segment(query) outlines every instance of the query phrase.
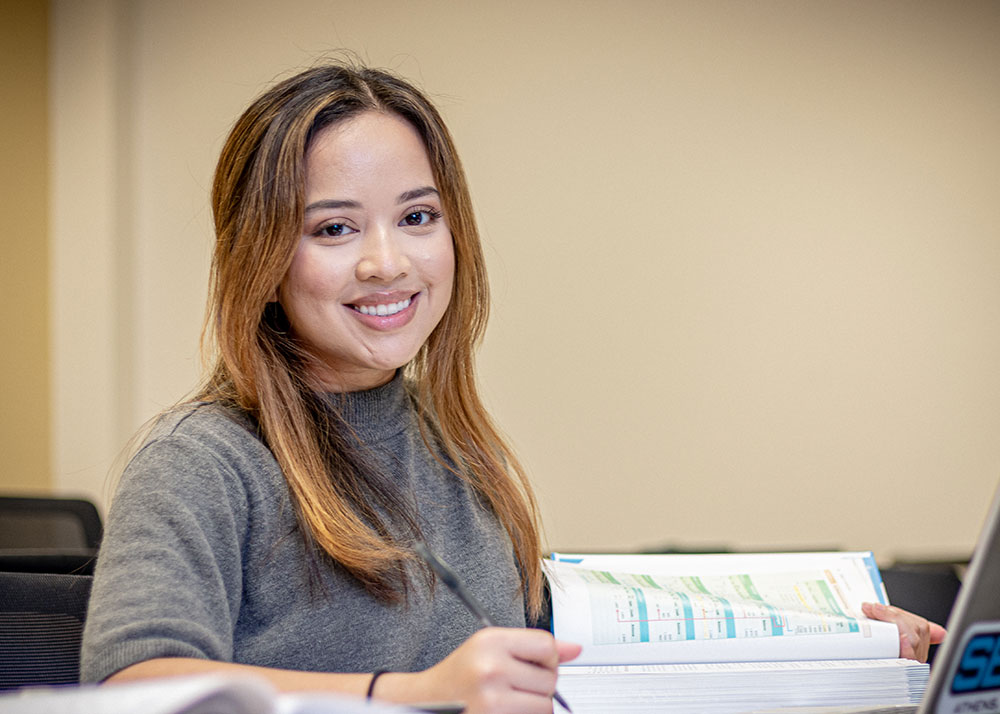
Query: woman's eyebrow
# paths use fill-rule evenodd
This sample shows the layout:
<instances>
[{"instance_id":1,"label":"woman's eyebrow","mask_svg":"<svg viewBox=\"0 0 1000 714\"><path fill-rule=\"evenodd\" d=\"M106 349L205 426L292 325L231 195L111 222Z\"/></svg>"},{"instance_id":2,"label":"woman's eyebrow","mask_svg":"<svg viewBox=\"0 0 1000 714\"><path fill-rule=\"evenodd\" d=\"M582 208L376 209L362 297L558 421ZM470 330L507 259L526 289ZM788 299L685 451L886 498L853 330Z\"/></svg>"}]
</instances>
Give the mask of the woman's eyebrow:
<instances>
[{"instance_id":1,"label":"woman's eyebrow","mask_svg":"<svg viewBox=\"0 0 1000 714\"><path fill-rule=\"evenodd\" d=\"M441 196L438 190L432 186L426 186L414 189L401 193L397 199L397 203L403 203L417 199L431 194Z\"/></svg>"},{"instance_id":2,"label":"woman's eyebrow","mask_svg":"<svg viewBox=\"0 0 1000 714\"><path fill-rule=\"evenodd\" d=\"M361 208L361 204L357 201L351 200L323 199L309 204L305 209L306 213L320 209ZM397 203L403 203L430 195L440 195L438 190L432 186L425 186L404 192L397 197Z\"/></svg>"},{"instance_id":3,"label":"woman's eyebrow","mask_svg":"<svg viewBox=\"0 0 1000 714\"><path fill-rule=\"evenodd\" d=\"M309 204L305 209L305 213L320 209L360 208L362 206L359 202L351 200L346 200L324 199Z\"/></svg>"}]
</instances>

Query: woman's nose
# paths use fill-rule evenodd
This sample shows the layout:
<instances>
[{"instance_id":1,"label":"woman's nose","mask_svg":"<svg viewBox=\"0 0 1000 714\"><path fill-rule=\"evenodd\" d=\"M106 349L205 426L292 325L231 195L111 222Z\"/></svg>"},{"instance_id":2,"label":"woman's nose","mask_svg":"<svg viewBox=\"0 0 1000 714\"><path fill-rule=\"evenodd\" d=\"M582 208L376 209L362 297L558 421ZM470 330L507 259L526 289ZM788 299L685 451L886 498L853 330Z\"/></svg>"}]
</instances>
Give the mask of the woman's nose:
<instances>
[{"instance_id":1,"label":"woman's nose","mask_svg":"<svg viewBox=\"0 0 1000 714\"><path fill-rule=\"evenodd\" d=\"M362 253L356 268L356 276L360 281L373 280L388 283L406 275L410 268L410 262L401 243L401 237L395 235L391 229L381 228L375 228L367 232L362 242Z\"/></svg>"}]
</instances>

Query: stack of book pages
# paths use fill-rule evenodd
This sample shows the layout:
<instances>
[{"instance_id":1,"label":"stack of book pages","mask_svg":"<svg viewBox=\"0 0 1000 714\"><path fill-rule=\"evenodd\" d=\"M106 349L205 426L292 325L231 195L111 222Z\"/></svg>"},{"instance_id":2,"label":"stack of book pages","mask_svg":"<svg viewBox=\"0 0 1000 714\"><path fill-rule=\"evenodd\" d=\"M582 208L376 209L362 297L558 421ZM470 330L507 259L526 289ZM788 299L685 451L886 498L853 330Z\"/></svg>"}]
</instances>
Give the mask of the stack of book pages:
<instances>
[{"instance_id":1,"label":"stack of book pages","mask_svg":"<svg viewBox=\"0 0 1000 714\"><path fill-rule=\"evenodd\" d=\"M596 666L564 666L560 672L559 689L576 714L620 712L705 713L731 714L787 706L852 706L916 702L926 688L927 666L903 660L838 660L794 662L677 664L600 667Z\"/></svg>"}]
</instances>

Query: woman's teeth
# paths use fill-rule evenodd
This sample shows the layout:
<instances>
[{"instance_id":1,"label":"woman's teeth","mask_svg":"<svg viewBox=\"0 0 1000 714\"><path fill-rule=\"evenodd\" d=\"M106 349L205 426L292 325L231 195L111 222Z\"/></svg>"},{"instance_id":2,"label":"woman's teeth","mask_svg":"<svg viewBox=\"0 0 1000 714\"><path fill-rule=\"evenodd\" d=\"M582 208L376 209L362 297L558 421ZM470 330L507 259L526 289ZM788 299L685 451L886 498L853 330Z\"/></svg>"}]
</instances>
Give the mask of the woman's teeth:
<instances>
[{"instance_id":1,"label":"woman's teeth","mask_svg":"<svg viewBox=\"0 0 1000 714\"><path fill-rule=\"evenodd\" d=\"M387 316L395 314L407 308L412 301L408 298L407 299L394 303L374 305L370 305L353 306L355 310L363 314L368 315Z\"/></svg>"}]
</instances>

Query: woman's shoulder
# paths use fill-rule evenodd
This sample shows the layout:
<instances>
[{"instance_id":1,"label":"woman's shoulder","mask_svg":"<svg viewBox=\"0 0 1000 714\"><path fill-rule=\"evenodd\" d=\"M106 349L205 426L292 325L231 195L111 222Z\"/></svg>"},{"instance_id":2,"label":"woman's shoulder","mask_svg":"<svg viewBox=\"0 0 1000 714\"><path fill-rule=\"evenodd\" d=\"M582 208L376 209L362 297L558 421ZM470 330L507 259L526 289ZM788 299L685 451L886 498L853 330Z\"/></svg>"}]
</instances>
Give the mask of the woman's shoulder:
<instances>
[{"instance_id":1,"label":"woman's shoulder","mask_svg":"<svg viewBox=\"0 0 1000 714\"><path fill-rule=\"evenodd\" d=\"M153 503L169 504L168 509L190 510L206 514L207 520L225 514L247 514L257 504L282 504L287 496L287 489L279 466L272 453L258 436L252 420L236 410L215 402L191 402L169 409L156 418L138 447L132 454L117 483L115 501L124 504L119 510L123 513L131 508L142 514Z\"/></svg>"},{"instance_id":2,"label":"woman's shoulder","mask_svg":"<svg viewBox=\"0 0 1000 714\"><path fill-rule=\"evenodd\" d=\"M255 421L242 410L216 401L196 401L182 404L168 410L155 419L134 457L147 459L161 454L176 458L181 453L188 459L209 459L234 468L250 466L258 468L273 463L273 456L260 437Z\"/></svg>"},{"instance_id":3,"label":"woman's shoulder","mask_svg":"<svg viewBox=\"0 0 1000 714\"><path fill-rule=\"evenodd\" d=\"M218 401L192 401L180 404L160 414L154 419L147 440L173 436L230 438L259 440L256 423L249 414L237 408Z\"/></svg>"}]
</instances>

